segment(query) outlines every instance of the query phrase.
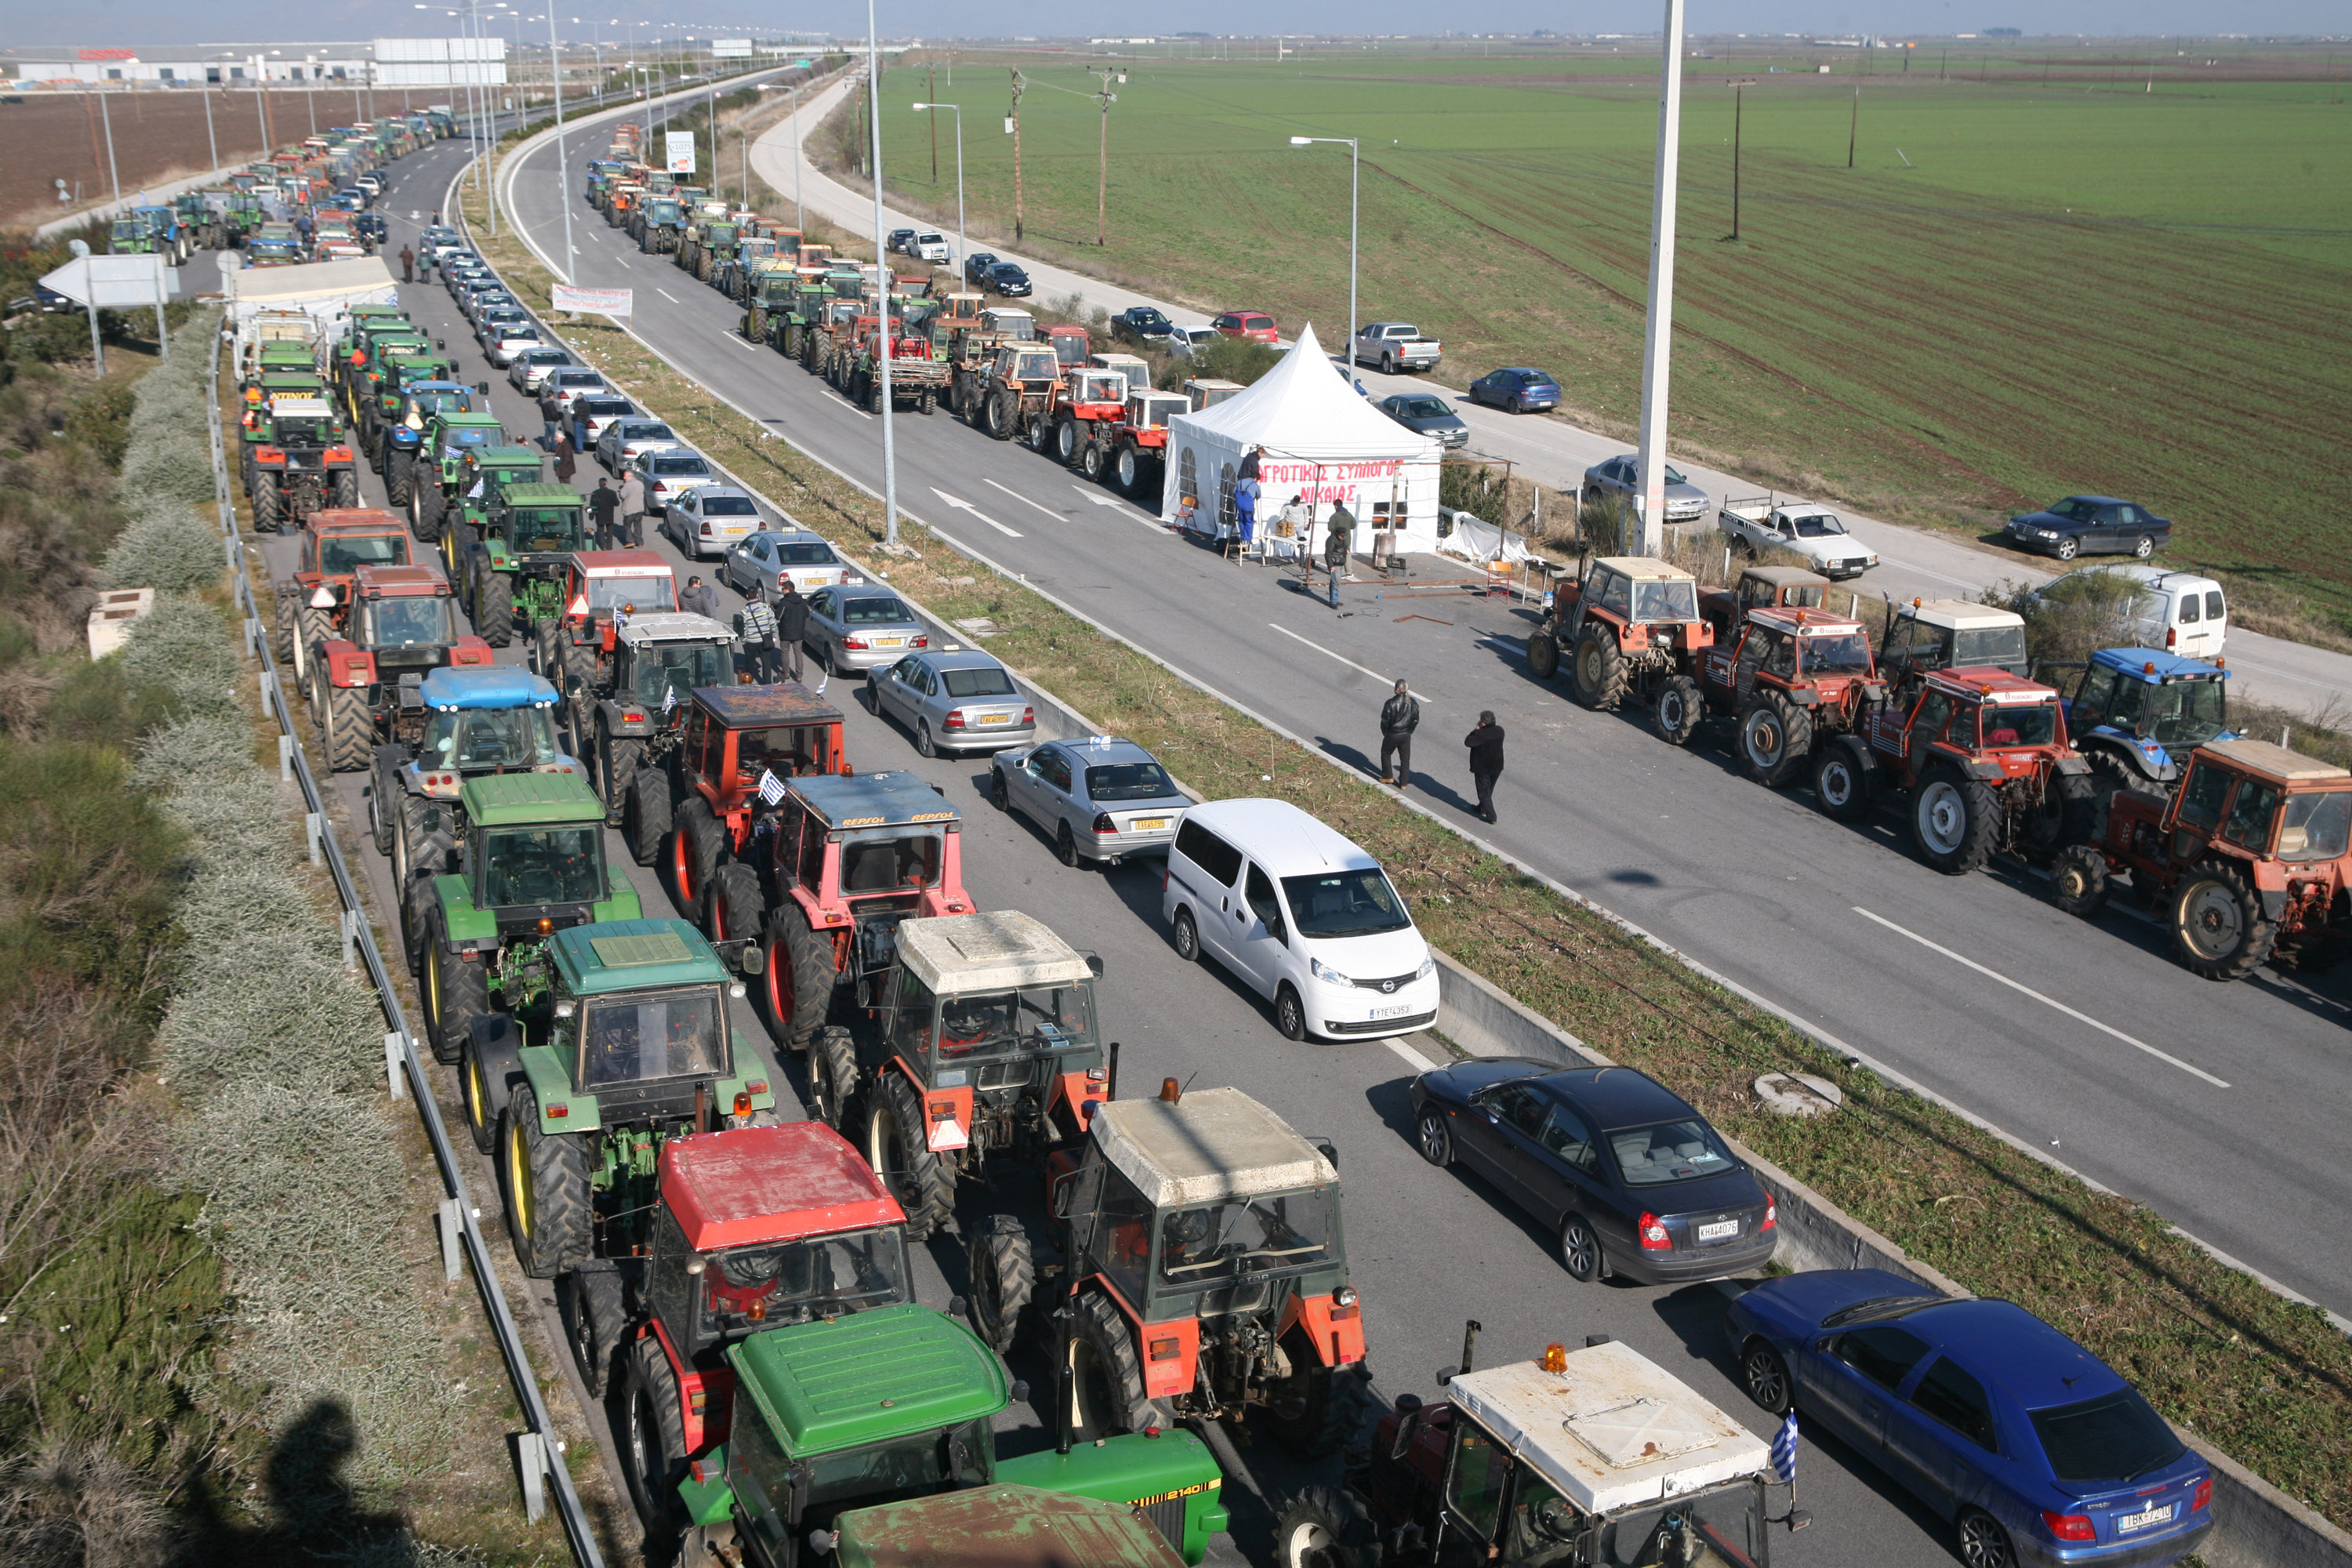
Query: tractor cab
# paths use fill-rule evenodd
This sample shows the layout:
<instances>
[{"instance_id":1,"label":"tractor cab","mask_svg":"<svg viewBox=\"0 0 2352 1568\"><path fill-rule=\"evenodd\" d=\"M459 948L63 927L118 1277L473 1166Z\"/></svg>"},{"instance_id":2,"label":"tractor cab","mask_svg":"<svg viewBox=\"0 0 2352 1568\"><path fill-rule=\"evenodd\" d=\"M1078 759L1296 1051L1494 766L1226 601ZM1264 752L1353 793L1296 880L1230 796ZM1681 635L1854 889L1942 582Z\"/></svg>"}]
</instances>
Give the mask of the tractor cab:
<instances>
[{"instance_id":1,"label":"tractor cab","mask_svg":"<svg viewBox=\"0 0 2352 1568\"><path fill-rule=\"evenodd\" d=\"M1008 342L1024 343L1034 342L1038 336L1034 319L1031 312L1024 309L1005 307L982 309L979 315L980 329L984 332Z\"/></svg>"},{"instance_id":2,"label":"tractor cab","mask_svg":"<svg viewBox=\"0 0 2352 1568\"><path fill-rule=\"evenodd\" d=\"M473 777L523 772L570 773L578 764L561 749L554 725L557 693L550 681L512 666L434 669L424 677L417 693L424 716L412 759L401 771L409 794L456 804L464 782Z\"/></svg>"},{"instance_id":3,"label":"tractor cab","mask_svg":"<svg viewBox=\"0 0 2352 1568\"><path fill-rule=\"evenodd\" d=\"M1073 373L1068 391L1070 416L1081 421L1117 421L1124 416L1129 388L1125 374L1114 369L1080 369Z\"/></svg>"},{"instance_id":4,"label":"tractor cab","mask_svg":"<svg viewBox=\"0 0 2352 1568\"><path fill-rule=\"evenodd\" d=\"M2109 788L2125 786L2161 790L2178 780L2182 767L2177 757L2213 741L2232 739L2227 710L2228 669L2218 661L2208 662L2155 649L2132 647L2098 650L2084 667L2042 664L2035 674L2067 667L2083 670L2066 704L2068 731Z\"/></svg>"},{"instance_id":5,"label":"tractor cab","mask_svg":"<svg viewBox=\"0 0 2352 1568\"><path fill-rule=\"evenodd\" d=\"M2057 691L1999 668L1965 668L1928 672L1895 690L1893 700L1870 711L1858 734L1841 739L1815 772L1816 791L1832 816L1859 821L1883 788L1906 791L1914 843L1929 865L1950 875L1978 869L1998 850L2014 850L2033 863L2048 865L2064 847L2090 839L2096 823L2089 764L2071 745ZM1833 755L1852 778L1850 785L1824 776Z\"/></svg>"},{"instance_id":6,"label":"tractor cab","mask_svg":"<svg viewBox=\"0 0 2352 1568\"><path fill-rule=\"evenodd\" d=\"M637 897L618 870L607 867L603 850L603 809L575 774L510 773L467 780L458 792L467 826L458 877L456 893L499 937L548 934L551 930L600 918L627 918L596 913L601 905L625 904L634 910Z\"/></svg>"},{"instance_id":7,"label":"tractor cab","mask_svg":"<svg viewBox=\"0 0 2352 1568\"><path fill-rule=\"evenodd\" d=\"M1781 566L1749 566L1743 569L1738 583L1730 589L1703 589L1700 594L1701 613L1713 627L1717 645L1725 646L1737 640L1738 628L1751 610L1765 607L1825 608L1829 580L1805 569Z\"/></svg>"},{"instance_id":8,"label":"tractor cab","mask_svg":"<svg viewBox=\"0 0 2352 1568\"><path fill-rule=\"evenodd\" d=\"M1915 601L1895 609L1885 627L1879 658L1881 671L1891 685L1904 685L1933 671L1979 668L1999 668L2021 679L2030 671L2023 620L2013 612L1960 601Z\"/></svg>"},{"instance_id":9,"label":"tractor cab","mask_svg":"<svg viewBox=\"0 0 2352 1568\"><path fill-rule=\"evenodd\" d=\"M1090 368L1114 370L1124 375L1127 384L1122 402L1128 394L1147 393L1153 389L1150 363L1139 356L1124 353L1113 352L1091 354L1084 363Z\"/></svg>"},{"instance_id":10,"label":"tractor cab","mask_svg":"<svg viewBox=\"0 0 2352 1568\"><path fill-rule=\"evenodd\" d=\"M1058 363L1066 369L1087 366L1091 350L1089 335L1086 327L1067 324L1057 324L1045 327L1043 336L1053 349Z\"/></svg>"},{"instance_id":11,"label":"tractor cab","mask_svg":"<svg viewBox=\"0 0 2352 1568\"><path fill-rule=\"evenodd\" d=\"M403 565L410 563L410 542L405 526L396 514L381 508L323 509L304 519L296 581L310 591L307 602L320 608L316 591L327 588L337 601L350 592L352 574L362 565Z\"/></svg>"},{"instance_id":12,"label":"tractor cab","mask_svg":"<svg viewBox=\"0 0 2352 1568\"><path fill-rule=\"evenodd\" d=\"M1710 647L1697 662L1699 689L1710 713L1735 717L1738 726L1739 755L1749 778L1775 789L1795 778L1832 735L1854 733L1886 699L1886 687L1876 679L1868 636L1859 622L1822 609L1767 605L1752 609L1738 626L1733 641Z\"/></svg>"},{"instance_id":13,"label":"tractor cab","mask_svg":"<svg viewBox=\"0 0 2352 1568\"><path fill-rule=\"evenodd\" d=\"M1697 582L1691 574L1661 560L1633 557L1590 558L1579 583L1556 589L1548 614L1528 641L1529 668L1546 680L1559 668L1562 653L1569 654L1572 692L1581 705L1596 710L1614 710L1630 695L1652 708L1653 721L1663 738L1675 744L1686 744L1705 710L1696 677L1700 658L1715 639L1713 626L1700 616Z\"/></svg>"},{"instance_id":14,"label":"tractor cab","mask_svg":"<svg viewBox=\"0 0 2352 1568\"><path fill-rule=\"evenodd\" d=\"M571 643L593 643L603 653L614 650L616 626L643 615L677 614L678 601L673 568L659 553L644 548L596 551L578 549L576 544L553 563L561 567L563 594L562 621ZM572 521L578 523L577 495L566 487L545 487L566 489L575 504ZM553 532L540 537L552 545Z\"/></svg>"},{"instance_id":15,"label":"tractor cab","mask_svg":"<svg viewBox=\"0 0 2352 1568\"><path fill-rule=\"evenodd\" d=\"M606 801L611 820L619 822L630 786L641 767L659 767L674 747L695 688L724 686L736 680L733 637L725 626L700 615L660 611L631 616L614 627L614 642L610 659L579 660L564 674L573 734L585 740L599 793Z\"/></svg>"}]
</instances>

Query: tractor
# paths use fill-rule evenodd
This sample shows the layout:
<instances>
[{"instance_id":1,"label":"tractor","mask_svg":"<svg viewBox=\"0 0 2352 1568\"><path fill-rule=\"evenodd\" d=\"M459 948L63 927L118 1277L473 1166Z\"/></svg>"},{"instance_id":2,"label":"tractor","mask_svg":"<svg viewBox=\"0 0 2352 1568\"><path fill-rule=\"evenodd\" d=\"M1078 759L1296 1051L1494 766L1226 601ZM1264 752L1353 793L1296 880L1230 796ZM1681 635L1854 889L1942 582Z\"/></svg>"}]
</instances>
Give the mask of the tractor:
<instances>
[{"instance_id":1,"label":"tractor","mask_svg":"<svg viewBox=\"0 0 2352 1568\"><path fill-rule=\"evenodd\" d=\"M307 363L297 365L268 365L258 368L243 384L238 451L240 481L250 494L254 481L254 454L262 447L275 442L275 426L271 405L274 398L326 399L330 393L326 383Z\"/></svg>"},{"instance_id":2,"label":"tractor","mask_svg":"<svg viewBox=\"0 0 2352 1568\"><path fill-rule=\"evenodd\" d=\"M1914 600L1908 605L1891 606L1881 639L1878 661L1880 675L1891 688L1905 688L1932 671L1958 668L1997 668L2024 679L2030 671L2022 617L2011 612L1962 601Z\"/></svg>"},{"instance_id":3,"label":"tractor","mask_svg":"<svg viewBox=\"0 0 2352 1568\"><path fill-rule=\"evenodd\" d=\"M965 418L992 438L1004 441L1019 435L1042 450L1046 438L1045 420L1063 379L1063 367L1049 344L1005 342L984 365L961 369L955 376L953 403Z\"/></svg>"},{"instance_id":4,"label":"tractor","mask_svg":"<svg viewBox=\"0 0 2352 1568\"><path fill-rule=\"evenodd\" d=\"M371 458L384 479L387 501L392 507L406 510L413 506L418 481L417 470L429 422L442 412L480 414L488 412L487 383L470 388L453 380L405 380L382 402L380 412L370 416L375 434Z\"/></svg>"},{"instance_id":5,"label":"tractor","mask_svg":"<svg viewBox=\"0 0 2352 1568\"><path fill-rule=\"evenodd\" d=\"M2051 876L2059 907L2089 919L2102 909L2119 874L2165 930L2189 969L2210 980L2238 980L2267 963L2315 971L2338 959L2352 933L2352 773L2266 742L2230 737L2200 744L2187 758L2185 777L2165 796L2126 788L2115 793L2103 835L2061 852Z\"/></svg>"},{"instance_id":6,"label":"tractor","mask_svg":"<svg viewBox=\"0 0 2352 1568\"><path fill-rule=\"evenodd\" d=\"M421 871L401 890L404 942L418 986L425 1025L437 1061L455 1062L470 1034L471 1019L494 1009L517 1011L542 994L548 982L546 942L554 931L580 924L641 918L641 905L625 873L604 862L603 805L577 773L499 773L467 779L458 788L464 826L456 871ZM429 810L419 826L429 835L444 826Z\"/></svg>"},{"instance_id":7,"label":"tractor","mask_svg":"<svg viewBox=\"0 0 2352 1568\"><path fill-rule=\"evenodd\" d=\"M414 531L420 542L436 543L442 540L447 513L462 510L458 492L467 483L467 460L471 454L487 449L507 449L507 438L497 416L486 407L459 409L445 404L427 418L411 469L412 481L409 506Z\"/></svg>"},{"instance_id":8,"label":"tractor","mask_svg":"<svg viewBox=\"0 0 2352 1568\"><path fill-rule=\"evenodd\" d=\"M950 367L935 356L928 335L902 333L891 341L891 403L894 409L912 409L928 416L949 387ZM878 324L866 332L846 376L845 391L851 400L877 415L882 411L883 386L879 360L884 339Z\"/></svg>"},{"instance_id":9,"label":"tractor","mask_svg":"<svg viewBox=\"0 0 2352 1568\"><path fill-rule=\"evenodd\" d=\"M1484 1563L1498 1568L1567 1568L1572 1564L1691 1568L1769 1568L1769 1525L1806 1529L1811 1517L1792 1507L1778 1517L1769 1513L1767 1489L1777 1479L1768 1442L1670 1373L1602 1333L1576 1350L1551 1342L1538 1359L1473 1371L1467 1363L1480 1324L1468 1323L1462 1368L1438 1375L1450 1398L1432 1405L1405 1393L1374 1426L1369 1451L1352 1458L1341 1486L1310 1485L1278 1510L1274 1560L1279 1568L1374 1568L1378 1565Z\"/></svg>"},{"instance_id":10,"label":"tractor","mask_svg":"<svg viewBox=\"0 0 2352 1568\"><path fill-rule=\"evenodd\" d=\"M706 216L696 223L688 244L680 249L678 264L705 282L709 282L717 268L736 256L742 225L728 217Z\"/></svg>"},{"instance_id":11,"label":"tractor","mask_svg":"<svg viewBox=\"0 0 2352 1568\"><path fill-rule=\"evenodd\" d=\"M642 254L681 254L681 238L685 226L684 205L672 195L656 195L648 198L632 212L628 227Z\"/></svg>"},{"instance_id":12,"label":"tractor","mask_svg":"<svg viewBox=\"0 0 2352 1568\"><path fill-rule=\"evenodd\" d=\"M569 693L578 689L599 690L609 685L619 628L637 616L677 614L679 604L672 565L655 551L637 548L609 551L575 551L563 563L558 594L559 613L538 621L533 626L534 658L541 670Z\"/></svg>"},{"instance_id":13,"label":"tractor","mask_svg":"<svg viewBox=\"0 0 2352 1568\"><path fill-rule=\"evenodd\" d=\"M2083 670L2065 706L2069 735L2090 762L2101 814L2115 791L2128 788L2165 795L2179 778L2183 764L2175 757L2211 742L2233 738L2227 710L2227 668L2219 661L2208 662L2155 649L2128 647L2096 651L2084 665L2044 661L2035 667L2035 676L2057 669Z\"/></svg>"},{"instance_id":14,"label":"tractor","mask_svg":"<svg viewBox=\"0 0 2352 1568\"><path fill-rule=\"evenodd\" d=\"M349 610L352 574L362 565L404 565L410 562L410 542L397 517L379 508L331 509L312 513L302 524L297 571L274 585L277 655L291 670L298 684L307 683L309 650L318 643L339 634Z\"/></svg>"},{"instance_id":15,"label":"tractor","mask_svg":"<svg viewBox=\"0 0 2352 1568\"><path fill-rule=\"evenodd\" d=\"M1090 431L1082 427L1076 433L1084 437L1076 453L1076 465L1086 477L1108 484L1122 493L1134 497L1158 482L1164 468L1169 435L1168 419L1188 411L1188 402L1181 394L1129 389L1118 416L1096 423ZM1101 374L1099 370L1081 374Z\"/></svg>"},{"instance_id":16,"label":"tractor","mask_svg":"<svg viewBox=\"0 0 2352 1568\"><path fill-rule=\"evenodd\" d=\"M984 1563L993 1568L1181 1568L1183 1561L1139 1507L1001 1482L856 1510L838 1515L829 1534L830 1558L837 1568L926 1568L953 1561ZM720 1561L713 1552L705 1564Z\"/></svg>"},{"instance_id":17,"label":"tractor","mask_svg":"<svg viewBox=\"0 0 2352 1568\"><path fill-rule=\"evenodd\" d=\"M800 279L790 264L774 264L746 271L743 277L742 313L739 319L738 332L745 341L755 343L775 342L780 349L785 345L775 342L790 322Z\"/></svg>"},{"instance_id":18,"label":"tractor","mask_svg":"<svg viewBox=\"0 0 2352 1568\"><path fill-rule=\"evenodd\" d=\"M612 826L621 826L631 785L640 765L658 765L677 742L695 688L725 686L736 680L734 640L726 626L699 615L666 612L631 615L625 625L614 626L611 659L596 661L590 679L566 675L565 694L573 743L582 749Z\"/></svg>"},{"instance_id":19,"label":"tractor","mask_svg":"<svg viewBox=\"0 0 2352 1568\"><path fill-rule=\"evenodd\" d=\"M1705 710L1695 672L1714 638L1712 626L1699 616L1696 580L1685 571L1653 558L1601 557L1589 560L1579 584L1556 590L1551 606L1527 645L1528 668L1540 679L1549 679L1559 666L1561 650L1569 650L1572 692L1581 705L1598 711L1615 710L1630 693L1650 706L1654 727L1672 744L1685 744Z\"/></svg>"},{"instance_id":20,"label":"tractor","mask_svg":"<svg viewBox=\"0 0 2352 1568\"><path fill-rule=\"evenodd\" d=\"M477 629L497 647L509 644L517 611L534 634L559 619L564 605L565 578L572 556L585 543L585 500L567 484L540 480L538 458L524 447L480 450L472 460L481 477L466 499L464 518L444 532L442 544Z\"/></svg>"},{"instance_id":21,"label":"tractor","mask_svg":"<svg viewBox=\"0 0 2352 1568\"><path fill-rule=\"evenodd\" d=\"M268 401L270 437L249 447L248 483L256 529L280 532L288 521L300 521L321 509L358 507L360 497L357 462L333 404L324 397L273 395Z\"/></svg>"},{"instance_id":22,"label":"tractor","mask_svg":"<svg viewBox=\"0 0 2352 1568\"><path fill-rule=\"evenodd\" d=\"M673 919L633 919L569 927L548 937L541 985L526 1007L476 1016L461 1047L459 1071L466 1122L479 1152L494 1154L511 1244L526 1277L549 1279L594 1263L642 1258L653 1232L661 1152L671 1141L719 1129L774 1128L772 1068L734 1025L729 1003L743 998L745 986L688 923ZM587 1371L606 1365L622 1326L602 1282L582 1292L575 1278L572 1293L593 1326Z\"/></svg>"},{"instance_id":23,"label":"tractor","mask_svg":"<svg viewBox=\"0 0 2352 1568\"><path fill-rule=\"evenodd\" d=\"M1056 1243L1060 1336L1075 1376L1074 1423L1082 1440L1171 1425L1177 1419L1260 1425L1302 1458L1328 1454L1349 1444L1370 1410L1360 1303L1348 1275L1334 1149L1305 1138L1241 1089L1222 1087L1182 1095L1171 1078L1156 1099L1107 1100L1095 1106L1086 1137L1049 1157L1047 1205ZM1037 1271L1017 1221L999 1215L981 1224L971 1237L972 1320L982 1338L1017 1338Z\"/></svg>"},{"instance_id":24,"label":"tractor","mask_svg":"<svg viewBox=\"0 0 2352 1568\"><path fill-rule=\"evenodd\" d=\"M405 701L392 726L392 739L375 749L370 795L370 826L376 848L392 862L394 887L406 888L415 872L446 873L464 832L461 788L468 778L517 772L578 773L582 764L561 750L552 720L557 693L550 683L513 667L485 666L431 669L415 687L415 707ZM429 812L436 825L430 833L423 826Z\"/></svg>"},{"instance_id":25,"label":"tractor","mask_svg":"<svg viewBox=\"0 0 2352 1568\"><path fill-rule=\"evenodd\" d=\"M1088 479L1100 479L1104 465L1103 433L1124 421L1128 380L1121 370L1104 367L1074 369L1067 376L1048 416L1048 432L1042 449L1066 467L1080 468Z\"/></svg>"},{"instance_id":26,"label":"tractor","mask_svg":"<svg viewBox=\"0 0 2352 1568\"><path fill-rule=\"evenodd\" d=\"M1700 615L1711 624L1717 647L1729 647L1738 641L1738 629L1748 613L1758 608L1775 607L1825 609L1829 581L1807 569L1775 566L1746 566L1734 587L1699 590Z\"/></svg>"},{"instance_id":27,"label":"tractor","mask_svg":"<svg viewBox=\"0 0 2352 1568\"><path fill-rule=\"evenodd\" d=\"M1698 687L1709 712L1736 718L1738 755L1748 778L1775 790L1810 770L1813 752L1835 735L1858 733L1887 694L1874 675L1869 638L1859 622L1816 608L1764 606L1748 611L1734 642L1711 645L1698 662Z\"/></svg>"},{"instance_id":28,"label":"tractor","mask_svg":"<svg viewBox=\"0 0 2352 1568\"><path fill-rule=\"evenodd\" d=\"M431 565L360 565L354 572L341 634L311 644L307 655L307 693L314 717L323 729L331 770L352 773L368 767L379 741L399 741L404 730L421 735L423 710L420 685L426 672L446 667L489 666L492 655L482 639L461 633L448 584Z\"/></svg>"},{"instance_id":29,"label":"tractor","mask_svg":"<svg viewBox=\"0 0 2352 1568\"><path fill-rule=\"evenodd\" d=\"M1016 910L906 918L897 926L894 961L876 973L869 987L871 1029L860 1048L847 1029L824 1028L811 1046L809 1073L814 1115L840 1125L851 1120L849 1106L862 1097L865 1152L907 1211L910 1237L920 1241L951 1219L958 1179L986 1177L992 1163L1043 1172L1052 1157L1080 1141L1111 1092L1105 1049L1098 1035L1094 988L1101 961L1079 953L1038 920ZM974 1321L997 1349L1010 1350L1013 1313Z\"/></svg>"},{"instance_id":30,"label":"tractor","mask_svg":"<svg viewBox=\"0 0 2352 1568\"><path fill-rule=\"evenodd\" d=\"M1962 668L1919 675L1896 690L1891 701L1872 710L1860 732L1837 736L1815 752L1812 784L1821 808L1838 820L1860 821L1873 814L1880 796L1902 791L1913 840L1922 858L1937 870L1955 876L1982 868L1995 851L2013 850L2033 864L2047 865L2064 848L2092 837L2094 805L2089 763L2070 745L2056 691L1995 668Z\"/></svg>"}]
</instances>

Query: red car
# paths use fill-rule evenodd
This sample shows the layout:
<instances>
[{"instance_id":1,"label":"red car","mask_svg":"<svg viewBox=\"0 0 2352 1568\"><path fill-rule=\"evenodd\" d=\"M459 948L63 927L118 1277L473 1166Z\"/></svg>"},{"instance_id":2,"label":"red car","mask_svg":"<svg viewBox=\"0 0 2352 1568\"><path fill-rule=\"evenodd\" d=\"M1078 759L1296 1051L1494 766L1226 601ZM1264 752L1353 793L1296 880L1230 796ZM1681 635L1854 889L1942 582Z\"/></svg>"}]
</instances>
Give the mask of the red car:
<instances>
[{"instance_id":1,"label":"red car","mask_svg":"<svg viewBox=\"0 0 2352 1568\"><path fill-rule=\"evenodd\" d=\"M1216 331L1225 336L1272 344L1278 342L1278 333L1274 318L1262 312L1246 310L1227 313L1215 318L1212 324Z\"/></svg>"}]
</instances>

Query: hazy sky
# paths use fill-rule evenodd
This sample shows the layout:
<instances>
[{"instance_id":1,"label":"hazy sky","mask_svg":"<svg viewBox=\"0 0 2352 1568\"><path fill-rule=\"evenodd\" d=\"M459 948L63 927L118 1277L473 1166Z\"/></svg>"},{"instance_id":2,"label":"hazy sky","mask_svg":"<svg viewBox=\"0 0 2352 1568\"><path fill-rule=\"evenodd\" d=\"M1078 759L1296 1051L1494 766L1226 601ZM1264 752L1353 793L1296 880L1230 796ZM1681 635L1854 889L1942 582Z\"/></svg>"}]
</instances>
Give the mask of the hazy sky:
<instances>
[{"instance_id":1,"label":"hazy sky","mask_svg":"<svg viewBox=\"0 0 2352 1568\"><path fill-rule=\"evenodd\" d=\"M2352 34L2352 14L2338 0L1690 0L1687 25L1693 32L1868 31L1946 35L2006 24L2042 33L2099 35ZM41 6L16 0L0 30L0 43L121 47L271 37L303 41L427 33L411 0L247 0L234 7L195 6L162 0L87 0L80 5ZM886 34L946 36L982 25L1009 35L1083 34L1105 27L1103 7L1076 0L1024 0L980 11L947 0L881 0L880 25ZM712 3L574 12L580 0L556 0L565 34L587 37L589 21L630 16L668 23L680 32L793 26L863 37L863 5ZM1589 0L1568 8L1538 0L1486 0L1448 16L1465 30L1635 31L1656 28L1663 6L1627 0ZM1334 7L1308 0L1196 0L1181 13L1190 30L1265 33L1286 26L1307 30L1331 26ZM1347 25L1364 33L1426 28L1432 12L1411 0L1365 0L1347 10ZM1150 32L1152 24L1137 18L1119 29ZM534 0L514 0L515 10L535 12Z\"/></svg>"}]
</instances>

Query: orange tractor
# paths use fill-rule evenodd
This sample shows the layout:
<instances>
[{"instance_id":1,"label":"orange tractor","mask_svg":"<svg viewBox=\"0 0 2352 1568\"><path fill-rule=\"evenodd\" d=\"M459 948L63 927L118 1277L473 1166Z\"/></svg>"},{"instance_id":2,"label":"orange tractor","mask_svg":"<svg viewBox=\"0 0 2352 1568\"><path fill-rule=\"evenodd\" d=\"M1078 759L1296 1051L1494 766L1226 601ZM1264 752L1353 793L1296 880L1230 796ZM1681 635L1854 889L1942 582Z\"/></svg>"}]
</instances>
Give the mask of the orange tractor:
<instances>
[{"instance_id":1,"label":"orange tractor","mask_svg":"<svg viewBox=\"0 0 2352 1568\"><path fill-rule=\"evenodd\" d=\"M1603 557L1589 559L1578 583L1556 590L1549 611L1527 643L1529 670L1547 680L1558 670L1563 651L1569 655L1572 692L1581 705L1596 710L1615 710L1630 694L1649 705L1657 732L1673 744L1686 744L1706 711L1696 676L1700 657L1714 642L1714 629L1700 613L1696 581L1690 573L1653 558Z\"/></svg>"},{"instance_id":2,"label":"orange tractor","mask_svg":"<svg viewBox=\"0 0 2352 1568\"><path fill-rule=\"evenodd\" d=\"M398 565L409 563L410 535L403 520L383 508L349 508L317 510L302 521L299 564L294 574L275 584L277 651L280 662L289 667L298 684L307 682L309 652L318 643L337 634L348 617L353 573L362 565Z\"/></svg>"}]
</instances>

